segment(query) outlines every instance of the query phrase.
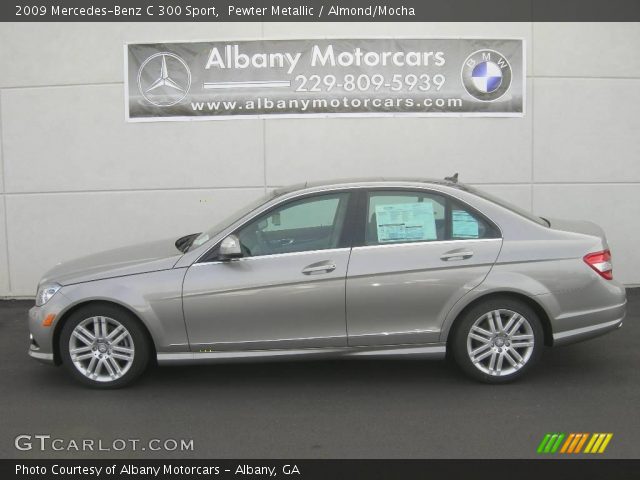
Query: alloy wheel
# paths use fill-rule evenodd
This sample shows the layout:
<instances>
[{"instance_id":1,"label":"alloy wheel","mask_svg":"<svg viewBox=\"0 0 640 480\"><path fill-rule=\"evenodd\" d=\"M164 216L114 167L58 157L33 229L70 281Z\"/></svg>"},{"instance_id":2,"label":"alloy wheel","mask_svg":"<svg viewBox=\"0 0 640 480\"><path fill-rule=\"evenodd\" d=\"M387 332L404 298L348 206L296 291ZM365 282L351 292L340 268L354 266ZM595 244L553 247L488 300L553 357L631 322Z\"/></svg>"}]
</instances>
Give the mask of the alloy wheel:
<instances>
[{"instance_id":1,"label":"alloy wheel","mask_svg":"<svg viewBox=\"0 0 640 480\"><path fill-rule=\"evenodd\" d=\"M526 365L533 353L535 340L532 326L524 316L514 311L506 309L496 309L488 312L477 318L471 327L467 336L467 353L473 365L483 373L493 376L506 376L514 373Z\"/></svg>"},{"instance_id":2,"label":"alloy wheel","mask_svg":"<svg viewBox=\"0 0 640 480\"><path fill-rule=\"evenodd\" d=\"M115 319L103 316L94 316L83 320L73 329L69 342L69 353L72 361L77 370L87 378L99 382L111 382L120 378L131 368L135 355L135 349L133 339L127 328Z\"/></svg>"}]
</instances>

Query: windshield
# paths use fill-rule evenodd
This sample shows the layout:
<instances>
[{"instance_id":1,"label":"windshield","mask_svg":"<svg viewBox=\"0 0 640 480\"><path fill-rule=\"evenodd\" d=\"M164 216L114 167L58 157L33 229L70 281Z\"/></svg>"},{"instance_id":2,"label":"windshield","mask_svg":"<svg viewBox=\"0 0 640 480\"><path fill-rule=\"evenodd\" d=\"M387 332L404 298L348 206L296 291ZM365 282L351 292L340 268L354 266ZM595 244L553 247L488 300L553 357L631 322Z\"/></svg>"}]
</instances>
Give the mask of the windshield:
<instances>
[{"instance_id":1,"label":"windshield","mask_svg":"<svg viewBox=\"0 0 640 480\"><path fill-rule=\"evenodd\" d=\"M550 226L549 222L545 219L534 215L528 211L487 193L484 191L469 186L465 186L465 190L487 200L497 204L515 213L539 224L545 226Z\"/></svg>"},{"instance_id":2,"label":"windshield","mask_svg":"<svg viewBox=\"0 0 640 480\"><path fill-rule=\"evenodd\" d=\"M239 219L248 214L276 196L278 196L273 192L260 197L224 219L206 231L198 235L191 243L187 251L190 251L195 249L202 245Z\"/></svg>"}]
</instances>

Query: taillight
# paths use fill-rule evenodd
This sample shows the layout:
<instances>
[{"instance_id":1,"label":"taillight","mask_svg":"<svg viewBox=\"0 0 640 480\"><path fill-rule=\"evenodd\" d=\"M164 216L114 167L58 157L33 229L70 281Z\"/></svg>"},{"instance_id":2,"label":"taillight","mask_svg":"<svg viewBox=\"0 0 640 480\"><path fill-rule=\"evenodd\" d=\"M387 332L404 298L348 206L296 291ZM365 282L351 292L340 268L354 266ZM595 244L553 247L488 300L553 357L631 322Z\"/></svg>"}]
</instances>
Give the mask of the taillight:
<instances>
[{"instance_id":1,"label":"taillight","mask_svg":"<svg viewBox=\"0 0 640 480\"><path fill-rule=\"evenodd\" d=\"M611 258L611 254L609 250L602 251L586 254L583 259L586 263L603 278L608 280L612 280L613 276Z\"/></svg>"}]
</instances>

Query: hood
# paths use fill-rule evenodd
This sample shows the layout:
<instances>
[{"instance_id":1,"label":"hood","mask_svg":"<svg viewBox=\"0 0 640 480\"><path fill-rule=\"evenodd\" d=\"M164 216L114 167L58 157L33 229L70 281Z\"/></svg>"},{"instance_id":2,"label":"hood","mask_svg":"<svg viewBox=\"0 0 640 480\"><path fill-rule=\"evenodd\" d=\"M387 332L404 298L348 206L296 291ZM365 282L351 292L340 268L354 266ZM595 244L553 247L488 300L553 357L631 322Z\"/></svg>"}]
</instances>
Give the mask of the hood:
<instances>
[{"instance_id":1,"label":"hood","mask_svg":"<svg viewBox=\"0 0 640 480\"><path fill-rule=\"evenodd\" d=\"M589 221L572 220L568 220L551 218L547 218L550 224L550 228L557 230L565 231L588 235L600 238L606 248L606 236L604 231L601 227L594 223Z\"/></svg>"},{"instance_id":2,"label":"hood","mask_svg":"<svg viewBox=\"0 0 640 480\"><path fill-rule=\"evenodd\" d=\"M146 243L110 250L69 261L60 263L47 272L40 283L49 283L54 282L64 286L72 284L121 276L137 274L169 269L173 267L178 260L183 254L175 247L175 239L171 239Z\"/></svg>"}]
</instances>

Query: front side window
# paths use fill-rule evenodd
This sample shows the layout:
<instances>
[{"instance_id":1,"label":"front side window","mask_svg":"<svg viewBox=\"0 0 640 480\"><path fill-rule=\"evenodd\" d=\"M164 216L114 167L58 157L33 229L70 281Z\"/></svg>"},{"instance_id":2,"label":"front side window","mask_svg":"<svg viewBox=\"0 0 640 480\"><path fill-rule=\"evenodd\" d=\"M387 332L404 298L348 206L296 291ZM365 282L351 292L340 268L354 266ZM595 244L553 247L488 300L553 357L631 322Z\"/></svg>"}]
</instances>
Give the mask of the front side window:
<instances>
[{"instance_id":1,"label":"front side window","mask_svg":"<svg viewBox=\"0 0 640 480\"><path fill-rule=\"evenodd\" d=\"M315 196L287 203L274 209L252 221L240 229L237 234L245 256L257 256L338 248L347 209L349 193L338 193Z\"/></svg>"},{"instance_id":2,"label":"front side window","mask_svg":"<svg viewBox=\"0 0 640 480\"><path fill-rule=\"evenodd\" d=\"M421 192L381 191L368 194L365 240L365 245L376 245L431 241L497 238L500 233L477 213L452 199L438 194Z\"/></svg>"}]
</instances>

